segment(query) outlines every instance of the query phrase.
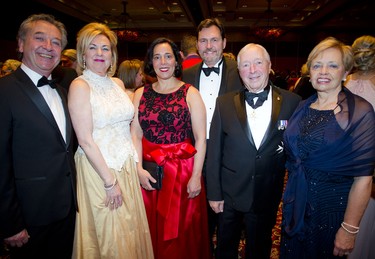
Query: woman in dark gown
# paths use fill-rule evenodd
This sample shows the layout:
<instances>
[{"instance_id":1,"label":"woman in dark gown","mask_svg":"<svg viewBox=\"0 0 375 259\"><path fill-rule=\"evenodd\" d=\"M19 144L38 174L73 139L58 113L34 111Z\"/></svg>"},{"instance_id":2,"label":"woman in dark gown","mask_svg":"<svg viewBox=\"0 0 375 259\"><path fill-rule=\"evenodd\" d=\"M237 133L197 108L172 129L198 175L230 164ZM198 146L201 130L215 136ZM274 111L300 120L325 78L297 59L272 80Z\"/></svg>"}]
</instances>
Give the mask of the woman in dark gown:
<instances>
[{"instance_id":1,"label":"woman in dark gown","mask_svg":"<svg viewBox=\"0 0 375 259\"><path fill-rule=\"evenodd\" d=\"M156 76L158 80L154 83L146 85L135 92L134 101L136 112L131 130L134 143L139 157L138 172L142 189L153 245L155 257L160 259L169 258L203 259L210 258L207 218L206 198L201 175L206 147L205 110L203 102L197 89L177 79L181 76L181 62L177 46L167 38L158 38L150 46L146 56L144 72L151 76ZM155 182L153 177L142 166L142 161L151 161L163 166L164 174L160 191L152 188L149 181ZM194 136L194 146L192 140Z\"/></svg>"},{"instance_id":2,"label":"woman in dark gown","mask_svg":"<svg viewBox=\"0 0 375 259\"><path fill-rule=\"evenodd\" d=\"M308 58L307 65L310 71L311 82L317 93L301 103L289 121L284 137L287 157L288 180L283 199L283 215L281 249L280 258L316 259L333 258L348 255L353 249L361 218L369 200L371 189L372 173L374 169L375 155L375 115L372 107L367 101L342 87L342 82L350 71L353 64L353 55L350 47L345 45L333 38L327 38L321 42L313 49Z\"/></svg>"}]
</instances>

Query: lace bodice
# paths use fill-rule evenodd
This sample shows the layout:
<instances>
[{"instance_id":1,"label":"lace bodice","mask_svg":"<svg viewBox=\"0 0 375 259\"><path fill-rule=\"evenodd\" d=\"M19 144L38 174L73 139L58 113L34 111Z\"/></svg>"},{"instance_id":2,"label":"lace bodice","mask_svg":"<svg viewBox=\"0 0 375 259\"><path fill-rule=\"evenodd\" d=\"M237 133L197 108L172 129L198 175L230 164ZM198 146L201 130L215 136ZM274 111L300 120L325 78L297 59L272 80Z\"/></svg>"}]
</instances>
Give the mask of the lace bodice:
<instances>
[{"instance_id":1,"label":"lace bodice","mask_svg":"<svg viewBox=\"0 0 375 259\"><path fill-rule=\"evenodd\" d=\"M162 144L179 143L191 138L192 134L191 116L186 99L188 89L192 85L185 84L176 91L166 94L161 94L154 91L151 85L146 85L142 96L140 100L138 115L140 124L143 130L143 136L148 140L154 143Z\"/></svg>"},{"instance_id":2,"label":"lace bodice","mask_svg":"<svg viewBox=\"0 0 375 259\"><path fill-rule=\"evenodd\" d=\"M89 85L91 90L90 95L90 100L92 112L93 124L93 137L101 152L108 166L116 170L120 170L128 156L134 156L137 161L136 153L131 139L130 130L130 124L134 115L134 106L126 93L109 77L102 77L86 69L80 77L86 81ZM83 152L82 148L78 148L78 152Z\"/></svg>"}]
</instances>

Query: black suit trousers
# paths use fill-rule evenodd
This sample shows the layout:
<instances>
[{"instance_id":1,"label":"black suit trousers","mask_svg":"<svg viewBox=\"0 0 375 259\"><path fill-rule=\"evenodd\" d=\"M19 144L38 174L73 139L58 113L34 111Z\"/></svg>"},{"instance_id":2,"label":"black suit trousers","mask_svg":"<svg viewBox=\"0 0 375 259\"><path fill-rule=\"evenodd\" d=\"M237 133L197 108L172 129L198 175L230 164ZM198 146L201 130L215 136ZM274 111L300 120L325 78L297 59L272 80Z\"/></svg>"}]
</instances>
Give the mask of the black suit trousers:
<instances>
[{"instance_id":1,"label":"black suit trousers","mask_svg":"<svg viewBox=\"0 0 375 259\"><path fill-rule=\"evenodd\" d=\"M10 248L10 258L15 259L35 258L42 259L71 259L73 246L76 213L74 205L65 218L44 226L31 226L27 227L28 232L30 237L28 243L21 247L14 247Z\"/></svg>"},{"instance_id":2,"label":"black suit trousers","mask_svg":"<svg viewBox=\"0 0 375 259\"><path fill-rule=\"evenodd\" d=\"M229 206L224 204L224 211L218 214L217 248L216 249L215 259L238 259L238 254L239 242L241 238L242 230L245 229L246 242L245 253L246 259L269 259L272 246L272 230L277 218L272 213L269 215L257 215L253 212L240 212Z\"/></svg>"},{"instance_id":3,"label":"black suit trousers","mask_svg":"<svg viewBox=\"0 0 375 259\"><path fill-rule=\"evenodd\" d=\"M207 213L208 219L209 235L210 241L209 239L210 247L210 248L212 252L215 250L213 240L214 235L215 235L218 222L218 215L213 211L208 202L207 203ZM205 186L205 188L207 188L206 173L207 175L206 167L207 155L207 151L206 154L202 170L202 175L204 180ZM209 141L207 138L207 146Z\"/></svg>"}]
</instances>

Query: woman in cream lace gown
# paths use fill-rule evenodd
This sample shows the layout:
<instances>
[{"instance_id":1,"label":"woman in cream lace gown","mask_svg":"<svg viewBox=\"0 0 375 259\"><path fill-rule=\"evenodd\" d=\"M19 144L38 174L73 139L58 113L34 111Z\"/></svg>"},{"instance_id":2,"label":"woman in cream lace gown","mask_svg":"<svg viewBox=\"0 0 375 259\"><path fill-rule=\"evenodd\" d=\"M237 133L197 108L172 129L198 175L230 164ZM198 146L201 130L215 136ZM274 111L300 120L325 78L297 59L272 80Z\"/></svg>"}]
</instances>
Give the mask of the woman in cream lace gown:
<instances>
[{"instance_id":1,"label":"woman in cream lace gown","mask_svg":"<svg viewBox=\"0 0 375 259\"><path fill-rule=\"evenodd\" d=\"M116 69L117 57L117 39L115 35L107 26L97 23L90 23L80 30L77 40L77 54L79 66L83 70L83 74L72 82L69 92L69 108L79 144L75 157L77 172L77 194L79 211L76 218L76 227L73 251L73 258L111 258L148 259L153 258L152 245L143 201L135 165L137 157L130 135L130 124L134 115L134 107L125 91L124 85L120 79L111 77Z\"/></svg>"}]
</instances>

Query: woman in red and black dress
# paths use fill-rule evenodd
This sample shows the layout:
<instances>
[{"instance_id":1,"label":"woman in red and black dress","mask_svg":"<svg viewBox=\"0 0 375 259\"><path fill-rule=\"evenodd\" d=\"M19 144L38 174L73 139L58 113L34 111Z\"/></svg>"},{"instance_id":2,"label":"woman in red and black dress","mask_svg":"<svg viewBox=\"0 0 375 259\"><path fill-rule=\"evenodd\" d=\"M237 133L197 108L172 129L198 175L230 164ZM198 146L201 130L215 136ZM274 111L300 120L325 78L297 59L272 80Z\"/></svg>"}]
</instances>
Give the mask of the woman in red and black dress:
<instances>
[{"instance_id":1,"label":"woman in red and black dress","mask_svg":"<svg viewBox=\"0 0 375 259\"><path fill-rule=\"evenodd\" d=\"M156 76L158 80L154 83L146 85L135 92L134 103L136 111L134 120L131 127L134 144L139 157L139 161L137 166L153 244L155 258L188 258L203 259L210 258L205 188L203 187L202 170L206 148L206 132L205 125L206 117L204 104L197 89L179 80L181 76L181 61L177 45L166 38L157 38L149 47L144 64L144 72L151 76ZM154 162L164 167L164 176L161 190L152 189L149 181L156 181L142 166L142 160Z\"/></svg>"}]
</instances>

